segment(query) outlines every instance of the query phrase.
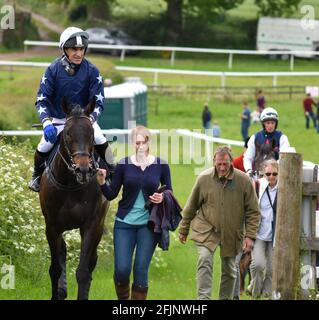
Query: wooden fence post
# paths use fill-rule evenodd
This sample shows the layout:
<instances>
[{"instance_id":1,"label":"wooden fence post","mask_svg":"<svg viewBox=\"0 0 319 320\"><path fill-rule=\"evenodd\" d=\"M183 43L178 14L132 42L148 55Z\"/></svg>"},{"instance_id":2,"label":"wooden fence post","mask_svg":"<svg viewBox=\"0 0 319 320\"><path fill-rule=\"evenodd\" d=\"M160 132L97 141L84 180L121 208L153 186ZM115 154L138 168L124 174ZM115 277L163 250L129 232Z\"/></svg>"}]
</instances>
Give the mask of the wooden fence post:
<instances>
[{"instance_id":1,"label":"wooden fence post","mask_svg":"<svg viewBox=\"0 0 319 320\"><path fill-rule=\"evenodd\" d=\"M272 292L273 299L292 300L296 299L298 291L300 278L300 265L299 261L300 239L300 213L302 197L302 167L303 163L301 154L293 153L280 153L279 170L277 210L274 257L273 262L273 267Z\"/></svg>"}]
</instances>

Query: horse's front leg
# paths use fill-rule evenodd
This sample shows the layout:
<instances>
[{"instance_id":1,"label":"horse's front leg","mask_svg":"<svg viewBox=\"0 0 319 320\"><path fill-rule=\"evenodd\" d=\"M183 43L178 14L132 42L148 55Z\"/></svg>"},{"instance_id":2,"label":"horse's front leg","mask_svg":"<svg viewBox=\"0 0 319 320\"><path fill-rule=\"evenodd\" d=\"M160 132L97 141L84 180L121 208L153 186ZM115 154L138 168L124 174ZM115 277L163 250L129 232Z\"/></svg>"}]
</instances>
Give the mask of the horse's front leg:
<instances>
[{"instance_id":1,"label":"horse's front leg","mask_svg":"<svg viewBox=\"0 0 319 320\"><path fill-rule=\"evenodd\" d=\"M62 268L60 264L61 246L62 234L57 232L54 228L47 226L46 229L46 235L48 243L50 248L51 258L51 264L49 270L49 272L51 280L52 291L52 295L51 299L54 300L58 300L59 298L59 294L58 290L59 286L59 279L61 275L62 271Z\"/></svg>"},{"instance_id":2,"label":"horse's front leg","mask_svg":"<svg viewBox=\"0 0 319 320\"><path fill-rule=\"evenodd\" d=\"M58 285L58 298L59 300L63 300L66 299L67 295L67 290L66 271L66 260L67 250L65 242L62 236L61 239L61 245L60 258L61 274L59 278Z\"/></svg>"},{"instance_id":3,"label":"horse's front leg","mask_svg":"<svg viewBox=\"0 0 319 320\"><path fill-rule=\"evenodd\" d=\"M87 300L88 298L91 281L90 261L93 251L92 244L94 240L94 234L95 228L91 228L87 230L80 230L81 232L82 243L81 244L81 251L79 264L76 272L76 276L78 284L78 295L77 300Z\"/></svg>"}]
</instances>

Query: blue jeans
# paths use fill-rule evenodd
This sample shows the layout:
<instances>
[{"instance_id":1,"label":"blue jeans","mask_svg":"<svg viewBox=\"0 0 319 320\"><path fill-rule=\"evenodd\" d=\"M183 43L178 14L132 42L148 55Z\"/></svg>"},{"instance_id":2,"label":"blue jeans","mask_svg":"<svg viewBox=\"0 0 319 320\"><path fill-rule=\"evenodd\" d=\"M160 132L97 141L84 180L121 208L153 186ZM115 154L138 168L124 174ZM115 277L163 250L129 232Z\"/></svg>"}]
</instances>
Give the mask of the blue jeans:
<instances>
[{"instance_id":1,"label":"blue jeans","mask_svg":"<svg viewBox=\"0 0 319 320\"><path fill-rule=\"evenodd\" d=\"M314 113L315 112L309 112L309 113L308 117L307 115L305 115L306 121L306 128L309 129L309 126L310 118L312 119L314 127L315 128L317 127L316 122L316 117Z\"/></svg>"},{"instance_id":2,"label":"blue jeans","mask_svg":"<svg viewBox=\"0 0 319 320\"><path fill-rule=\"evenodd\" d=\"M154 233L145 225L132 225L122 222L116 220L114 226L114 281L121 283L129 283L132 266L133 254L135 249L135 256L133 268L133 287L148 287L148 273L151 260L157 244Z\"/></svg>"},{"instance_id":3,"label":"blue jeans","mask_svg":"<svg viewBox=\"0 0 319 320\"><path fill-rule=\"evenodd\" d=\"M241 128L241 132L243 139L243 141L246 141L247 140L249 136L248 132L249 128L249 125L243 124L242 124Z\"/></svg>"}]
</instances>

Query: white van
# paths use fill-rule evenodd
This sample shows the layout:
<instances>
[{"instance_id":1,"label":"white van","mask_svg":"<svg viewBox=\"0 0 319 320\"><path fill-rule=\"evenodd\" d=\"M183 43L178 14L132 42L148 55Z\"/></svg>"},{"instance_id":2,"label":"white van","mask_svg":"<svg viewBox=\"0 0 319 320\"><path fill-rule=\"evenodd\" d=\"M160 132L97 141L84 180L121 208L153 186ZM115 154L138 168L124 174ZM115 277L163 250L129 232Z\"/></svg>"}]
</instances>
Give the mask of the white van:
<instances>
[{"instance_id":1,"label":"white van","mask_svg":"<svg viewBox=\"0 0 319 320\"><path fill-rule=\"evenodd\" d=\"M305 28L301 19L291 19L267 17L261 17L258 22L257 35L257 50L278 51L278 50L299 51L319 51L319 21L316 20L312 22L312 28ZM296 54L295 56L308 58L313 57L313 55L305 54ZM288 55L282 55L282 58L286 58Z\"/></svg>"}]
</instances>

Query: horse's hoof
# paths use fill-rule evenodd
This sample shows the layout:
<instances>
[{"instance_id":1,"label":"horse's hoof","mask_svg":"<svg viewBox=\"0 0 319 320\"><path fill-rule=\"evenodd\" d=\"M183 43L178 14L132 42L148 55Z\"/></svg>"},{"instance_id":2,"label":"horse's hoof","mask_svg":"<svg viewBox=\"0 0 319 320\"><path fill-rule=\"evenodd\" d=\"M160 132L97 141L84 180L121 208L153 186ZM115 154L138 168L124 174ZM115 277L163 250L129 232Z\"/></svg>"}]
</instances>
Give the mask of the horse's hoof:
<instances>
[{"instance_id":1,"label":"horse's hoof","mask_svg":"<svg viewBox=\"0 0 319 320\"><path fill-rule=\"evenodd\" d=\"M67 297L67 290L64 288L59 288L58 291L58 300L65 300Z\"/></svg>"}]
</instances>

